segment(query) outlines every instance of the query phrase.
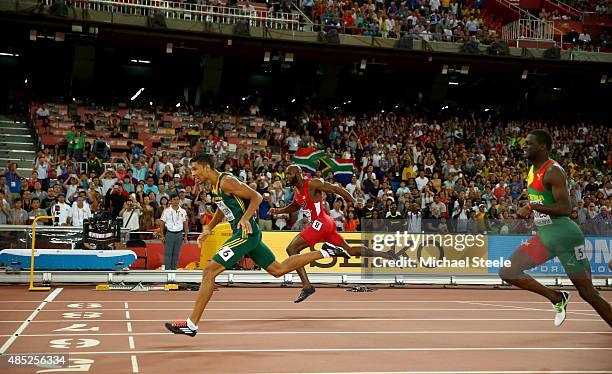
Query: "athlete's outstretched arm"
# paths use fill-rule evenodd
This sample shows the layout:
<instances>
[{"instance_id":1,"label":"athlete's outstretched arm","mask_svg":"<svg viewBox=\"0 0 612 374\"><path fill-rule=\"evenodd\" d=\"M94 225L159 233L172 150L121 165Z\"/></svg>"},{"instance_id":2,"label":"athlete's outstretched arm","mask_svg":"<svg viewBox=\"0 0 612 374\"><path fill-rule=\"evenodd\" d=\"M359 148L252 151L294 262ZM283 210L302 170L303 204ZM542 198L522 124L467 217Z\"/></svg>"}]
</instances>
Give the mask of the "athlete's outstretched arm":
<instances>
[{"instance_id":1,"label":"athlete's outstretched arm","mask_svg":"<svg viewBox=\"0 0 612 374\"><path fill-rule=\"evenodd\" d=\"M270 209L269 213L272 214L289 214L297 211L301 208L299 204L294 200L289 205L284 208L281 209L275 208Z\"/></svg>"},{"instance_id":2,"label":"athlete's outstretched arm","mask_svg":"<svg viewBox=\"0 0 612 374\"><path fill-rule=\"evenodd\" d=\"M558 216L569 215L571 212L571 206L566 176L560 167L554 165L547 170L543 180L543 184L547 184L551 186L551 188L555 203L550 205L531 204L531 208L536 211L549 215Z\"/></svg>"},{"instance_id":3,"label":"athlete's outstretched arm","mask_svg":"<svg viewBox=\"0 0 612 374\"><path fill-rule=\"evenodd\" d=\"M318 189L325 192L329 193L333 193L337 194L343 198L346 202L350 202L354 204L357 202L354 198L345 188L331 184L320 179L312 179L309 185L309 188Z\"/></svg>"}]
</instances>

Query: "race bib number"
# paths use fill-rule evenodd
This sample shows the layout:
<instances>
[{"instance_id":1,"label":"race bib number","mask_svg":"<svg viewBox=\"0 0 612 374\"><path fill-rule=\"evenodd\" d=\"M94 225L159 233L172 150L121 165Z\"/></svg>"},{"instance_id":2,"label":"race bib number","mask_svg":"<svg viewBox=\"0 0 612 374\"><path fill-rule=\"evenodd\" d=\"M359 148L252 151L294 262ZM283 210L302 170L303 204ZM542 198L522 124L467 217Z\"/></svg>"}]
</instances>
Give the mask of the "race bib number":
<instances>
[{"instance_id":1,"label":"race bib number","mask_svg":"<svg viewBox=\"0 0 612 374\"><path fill-rule=\"evenodd\" d=\"M584 245L581 245L574 248L575 254L576 259L579 260L579 261L587 258L586 256L585 247Z\"/></svg>"},{"instance_id":2,"label":"race bib number","mask_svg":"<svg viewBox=\"0 0 612 374\"><path fill-rule=\"evenodd\" d=\"M320 221L316 220L314 222L313 220L312 226L315 230L320 231L323 225Z\"/></svg>"},{"instance_id":3,"label":"race bib number","mask_svg":"<svg viewBox=\"0 0 612 374\"><path fill-rule=\"evenodd\" d=\"M221 201L216 202L216 203L218 207L222 212L227 221L231 222L232 221L236 218L235 217L233 214L233 213L229 207L222 201Z\"/></svg>"},{"instance_id":4,"label":"race bib number","mask_svg":"<svg viewBox=\"0 0 612 374\"><path fill-rule=\"evenodd\" d=\"M234 256L235 253L234 252L231 248L227 247L224 247L216 253L225 261L227 261Z\"/></svg>"},{"instance_id":5,"label":"race bib number","mask_svg":"<svg viewBox=\"0 0 612 374\"><path fill-rule=\"evenodd\" d=\"M534 224L537 226L544 226L549 225L553 223L551 218L550 215L535 211L533 211L534 215ZM541 203L538 201L532 201L531 204L537 203Z\"/></svg>"}]
</instances>

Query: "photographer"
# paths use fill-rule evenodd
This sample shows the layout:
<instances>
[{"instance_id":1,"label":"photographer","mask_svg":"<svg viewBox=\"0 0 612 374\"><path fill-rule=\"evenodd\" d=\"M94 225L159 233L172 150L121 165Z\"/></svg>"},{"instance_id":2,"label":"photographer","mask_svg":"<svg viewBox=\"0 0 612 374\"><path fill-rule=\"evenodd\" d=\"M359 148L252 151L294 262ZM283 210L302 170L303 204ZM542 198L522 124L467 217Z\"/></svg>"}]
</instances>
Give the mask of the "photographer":
<instances>
[{"instance_id":1,"label":"photographer","mask_svg":"<svg viewBox=\"0 0 612 374\"><path fill-rule=\"evenodd\" d=\"M120 212L118 216L122 218L122 228L126 229L130 231L136 231L140 229L140 218L143 210L140 204L137 200L135 194L131 194L129 200L124 203L123 208Z\"/></svg>"},{"instance_id":2,"label":"photographer","mask_svg":"<svg viewBox=\"0 0 612 374\"><path fill-rule=\"evenodd\" d=\"M119 217L119 214L123 208L125 203L128 199L128 195L126 191L122 187L121 182L118 182L113 185L112 189L109 189L105 197L105 206L106 210L111 212L111 218L115 218Z\"/></svg>"}]
</instances>

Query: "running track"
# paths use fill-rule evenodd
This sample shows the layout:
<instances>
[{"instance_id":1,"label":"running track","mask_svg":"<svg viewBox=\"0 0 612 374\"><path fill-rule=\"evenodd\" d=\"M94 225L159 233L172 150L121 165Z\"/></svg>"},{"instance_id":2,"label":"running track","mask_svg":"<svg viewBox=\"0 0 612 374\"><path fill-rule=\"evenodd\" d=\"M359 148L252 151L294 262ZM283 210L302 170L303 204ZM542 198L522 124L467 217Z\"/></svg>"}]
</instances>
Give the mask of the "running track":
<instances>
[{"instance_id":1,"label":"running track","mask_svg":"<svg viewBox=\"0 0 612 374\"><path fill-rule=\"evenodd\" d=\"M92 287L74 287L56 288L46 293L28 293L24 286L2 286L0 306L0 352L12 353L35 352L68 352L72 365L82 366L80 372L103 373L313 373L336 372L469 373L612 373L612 331L573 290L567 320L560 329L553 326L551 305L540 298L519 290L441 289L382 289L369 293L352 293L339 288L321 288L306 302L297 305L292 302L299 288L223 288L215 293L195 338L169 334L162 325L165 321L185 319L189 314L196 292L144 292L92 291ZM34 373L37 369L1 369L2 373ZM612 291L602 291L606 300L612 300Z\"/></svg>"}]
</instances>

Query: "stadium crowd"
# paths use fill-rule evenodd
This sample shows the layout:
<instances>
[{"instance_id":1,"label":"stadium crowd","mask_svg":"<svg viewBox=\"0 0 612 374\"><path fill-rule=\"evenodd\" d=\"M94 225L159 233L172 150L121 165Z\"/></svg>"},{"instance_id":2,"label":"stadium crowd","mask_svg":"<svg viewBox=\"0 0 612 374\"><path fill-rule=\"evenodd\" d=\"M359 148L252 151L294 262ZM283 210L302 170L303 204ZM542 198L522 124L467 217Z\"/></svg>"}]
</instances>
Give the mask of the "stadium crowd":
<instances>
[{"instance_id":1,"label":"stadium crowd","mask_svg":"<svg viewBox=\"0 0 612 374\"><path fill-rule=\"evenodd\" d=\"M257 138L268 141L266 147L231 147L224 134L233 129L233 123L208 113L193 113L194 123L176 130L175 140L187 140L192 146L174 153L144 148L130 141L126 153L94 152L85 135L88 130L103 127L113 137L135 138L119 127L119 119L126 124L143 117L159 117L168 113L131 110L122 118L116 113L107 125L94 124L94 114L72 119L74 125L61 144L39 150L30 175L19 174L14 163L9 163L0 178L0 224L27 225L34 217L57 212L62 225L82 226L83 220L103 210L122 220L122 227L131 230L153 230L172 196L177 195L190 217L190 231L198 230L211 219L216 208L210 198L211 187L193 180L189 161L192 154L203 152L214 155L220 169L233 174L262 194L264 199L257 214L258 223L266 230L300 230L308 224L309 217L301 211L293 215L269 215L270 208L289 205L293 198L292 188L286 185L284 170L292 161L292 155L300 148L321 149L329 157L354 160L354 176L345 187L356 198L355 206L334 195L325 196L325 203L340 231L356 231L365 228L363 220L382 219L367 229L402 228L414 232L458 232L531 233L530 220L518 220L516 212L527 201L526 180L529 166L524 158L522 149L527 133L534 128L548 127L556 140L552 156L568 171L573 216L587 234L611 234L612 182L610 175L612 152L608 149L612 135L605 126L581 123L566 127L531 121L499 121L488 114L444 115L377 113L306 112L284 123L272 117L263 121ZM32 108L32 120L53 127L53 117L45 105ZM252 105L247 116L259 118L257 105ZM337 184L332 174L323 175L318 170L315 175Z\"/></svg>"},{"instance_id":2,"label":"stadium crowd","mask_svg":"<svg viewBox=\"0 0 612 374\"><path fill-rule=\"evenodd\" d=\"M427 41L464 42L470 40L476 40L488 44L499 38L501 23L491 15L486 15L481 8L482 4L480 0L464 2L451 0L393 1L372 0L361 2L343 1L303 0L301 9L317 24L321 24L326 31L335 29L343 33L358 35L398 38L405 35L415 36Z\"/></svg>"}]
</instances>

